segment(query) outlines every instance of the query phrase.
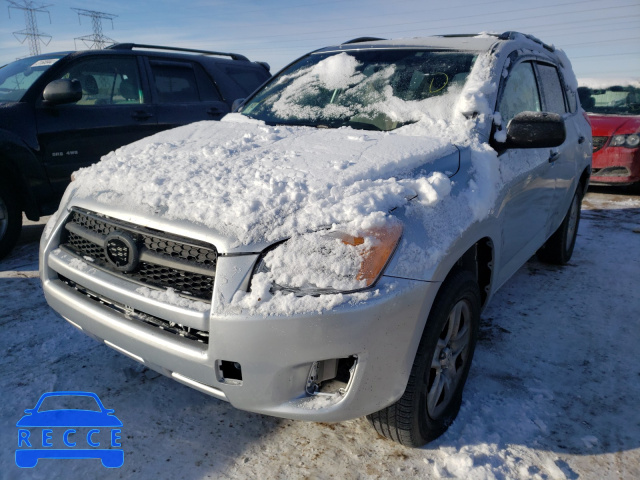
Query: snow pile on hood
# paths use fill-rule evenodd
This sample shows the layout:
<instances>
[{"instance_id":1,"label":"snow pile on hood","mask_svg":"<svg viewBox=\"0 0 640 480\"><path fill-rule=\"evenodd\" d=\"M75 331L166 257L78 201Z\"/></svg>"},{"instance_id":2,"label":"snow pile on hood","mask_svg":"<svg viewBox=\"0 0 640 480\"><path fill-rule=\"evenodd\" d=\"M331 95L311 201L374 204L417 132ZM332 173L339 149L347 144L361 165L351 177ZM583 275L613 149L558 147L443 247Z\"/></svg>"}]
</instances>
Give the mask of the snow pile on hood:
<instances>
[{"instance_id":1,"label":"snow pile on hood","mask_svg":"<svg viewBox=\"0 0 640 480\"><path fill-rule=\"evenodd\" d=\"M383 222L388 211L418 194L416 180L410 178L411 171L454 151L449 138L407 136L395 133L367 132L349 129L313 129L305 127L267 126L258 122L247 122L240 115L230 115L222 122L200 122L156 135L122 148L104 157L100 163L79 171L76 175L76 198L91 198L105 204L144 211L150 215L160 215L169 219L182 219L207 226L239 244L276 241L298 233L304 233L335 224L354 222L353 228L369 228Z\"/></svg>"}]
</instances>

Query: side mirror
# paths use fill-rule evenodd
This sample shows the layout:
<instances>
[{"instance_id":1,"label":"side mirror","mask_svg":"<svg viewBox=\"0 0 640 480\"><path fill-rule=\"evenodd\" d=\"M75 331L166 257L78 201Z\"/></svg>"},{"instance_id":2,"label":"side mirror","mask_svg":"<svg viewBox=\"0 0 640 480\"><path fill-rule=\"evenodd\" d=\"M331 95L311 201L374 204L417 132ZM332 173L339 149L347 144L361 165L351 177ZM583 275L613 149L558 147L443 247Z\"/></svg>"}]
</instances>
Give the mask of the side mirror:
<instances>
[{"instance_id":1,"label":"side mirror","mask_svg":"<svg viewBox=\"0 0 640 480\"><path fill-rule=\"evenodd\" d=\"M562 118L559 114L546 112L521 112L511 119L507 128L507 137L505 145L508 148L547 148L556 147L562 144L566 138L566 130L564 122Z\"/></svg>"},{"instance_id":2,"label":"side mirror","mask_svg":"<svg viewBox=\"0 0 640 480\"><path fill-rule=\"evenodd\" d=\"M245 98L239 98L235 100L234 100L232 104L231 112L238 112L242 109L241 108L243 105Z\"/></svg>"},{"instance_id":3,"label":"side mirror","mask_svg":"<svg viewBox=\"0 0 640 480\"><path fill-rule=\"evenodd\" d=\"M43 94L44 100L51 105L56 105L72 103L79 101L82 97L82 87L80 82L76 79L61 79L50 82L45 88Z\"/></svg>"}]
</instances>

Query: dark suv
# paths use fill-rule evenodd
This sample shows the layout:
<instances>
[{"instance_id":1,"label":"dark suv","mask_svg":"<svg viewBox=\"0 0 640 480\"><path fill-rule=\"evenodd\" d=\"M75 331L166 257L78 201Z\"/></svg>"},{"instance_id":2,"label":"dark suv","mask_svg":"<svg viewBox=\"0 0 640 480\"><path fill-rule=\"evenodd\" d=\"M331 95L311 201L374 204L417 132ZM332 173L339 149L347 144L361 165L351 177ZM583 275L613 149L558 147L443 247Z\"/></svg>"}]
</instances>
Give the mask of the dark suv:
<instances>
[{"instance_id":1,"label":"dark suv","mask_svg":"<svg viewBox=\"0 0 640 480\"><path fill-rule=\"evenodd\" d=\"M253 62L238 54L134 44L115 44L106 50L52 53L21 59L0 68L0 259L11 250L20 233L23 210L31 221L54 212L69 181L72 172L97 161L103 155L119 147L159 131L201 120L217 120L229 112L235 99L245 97L270 77L269 66L262 62Z\"/></svg>"}]
</instances>

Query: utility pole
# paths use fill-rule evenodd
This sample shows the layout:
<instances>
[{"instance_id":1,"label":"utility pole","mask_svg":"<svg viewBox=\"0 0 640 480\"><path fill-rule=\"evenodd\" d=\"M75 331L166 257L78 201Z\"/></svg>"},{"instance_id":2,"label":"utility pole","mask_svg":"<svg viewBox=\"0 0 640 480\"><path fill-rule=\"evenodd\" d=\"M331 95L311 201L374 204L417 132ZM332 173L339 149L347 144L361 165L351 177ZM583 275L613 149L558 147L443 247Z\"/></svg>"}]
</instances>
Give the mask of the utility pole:
<instances>
[{"instance_id":1,"label":"utility pole","mask_svg":"<svg viewBox=\"0 0 640 480\"><path fill-rule=\"evenodd\" d=\"M46 13L49 17L50 24L51 22L50 12L45 9L53 5L45 5L29 0L6 0L9 4L8 10L10 15L12 9L20 10L24 11L26 27L24 30L13 32L14 37L21 43L28 41L31 56L40 54L40 42L47 46L52 39L51 35L45 34L38 31L36 17L36 13Z\"/></svg>"},{"instance_id":2,"label":"utility pole","mask_svg":"<svg viewBox=\"0 0 640 480\"><path fill-rule=\"evenodd\" d=\"M104 35L102 29L102 19L111 20L113 30L113 18L117 17L117 15L77 8L71 8L78 13L79 22L81 23L82 16L91 17L93 29L93 34L74 38L74 44L77 51L77 40L81 40L88 49L103 49L108 44L116 43L114 42L116 41Z\"/></svg>"}]
</instances>

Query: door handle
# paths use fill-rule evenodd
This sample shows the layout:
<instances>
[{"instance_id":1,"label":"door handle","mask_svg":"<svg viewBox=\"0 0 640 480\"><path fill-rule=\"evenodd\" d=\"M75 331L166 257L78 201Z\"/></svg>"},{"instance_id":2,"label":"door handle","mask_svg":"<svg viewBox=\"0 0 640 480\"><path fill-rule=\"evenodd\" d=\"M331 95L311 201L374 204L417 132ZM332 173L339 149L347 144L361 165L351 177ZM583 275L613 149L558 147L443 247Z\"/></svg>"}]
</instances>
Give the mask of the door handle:
<instances>
[{"instance_id":1,"label":"door handle","mask_svg":"<svg viewBox=\"0 0 640 480\"><path fill-rule=\"evenodd\" d=\"M585 139L585 137L584 136L580 136L578 140L579 145L580 144L584 143Z\"/></svg>"},{"instance_id":2,"label":"door handle","mask_svg":"<svg viewBox=\"0 0 640 480\"><path fill-rule=\"evenodd\" d=\"M212 116L218 115L224 113L223 110L218 107L211 107L205 112L208 114Z\"/></svg>"},{"instance_id":3,"label":"door handle","mask_svg":"<svg viewBox=\"0 0 640 480\"><path fill-rule=\"evenodd\" d=\"M550 151L550 155L548 159L549 163L553 163L554 162L560 157L560 153L556 151Z\"/></svg>"},{"instance_id":4,"label":"door handle","mask_svg":"<svg viewBox=\"0 0 640 480\"><path fill-rule=\"evenodd\" d=\"M140 120L146 120L153 116L154 115L146 111L139 110L137 111L136 111L131 115L133 119Z\"/></svg>"}]
</instances>

